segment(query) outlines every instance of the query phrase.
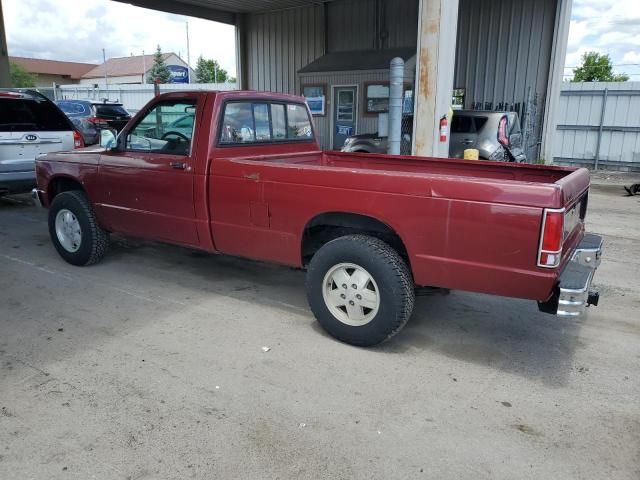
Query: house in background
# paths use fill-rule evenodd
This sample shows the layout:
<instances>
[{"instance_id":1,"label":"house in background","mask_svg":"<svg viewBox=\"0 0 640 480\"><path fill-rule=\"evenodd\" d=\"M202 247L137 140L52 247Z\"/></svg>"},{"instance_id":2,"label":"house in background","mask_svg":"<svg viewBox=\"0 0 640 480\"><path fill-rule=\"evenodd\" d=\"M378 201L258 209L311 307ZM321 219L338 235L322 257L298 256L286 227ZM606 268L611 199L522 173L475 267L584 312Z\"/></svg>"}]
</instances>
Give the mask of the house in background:
<instances>
[{"instance_id":1,"label":"house in background","mask_svg":"<svg viewBox=\"0 0 640 480\"><path fill-rule=\"evenodd\" d=\"M154 61L154 54L145 55L111 58L104 63L96 66L82 76L80 83L85 85L104 84L105 80L105 75L109 84L144 84L151 69L152 69ZM189 74L195 82L195 74L193 70L189 68L186 62L174 53L165 53L162 55L165 63L168 67L172 74L171 83L189 83Z\"/></svg>"},{"instance_id":2,"label":"house in background","mask_svg":"<svg viewBox=\"0 0 640 480\"><path fill-rule=\"evenodd\" d=\"M97 66L94 64L38 59L12 56L9 59L11 63L17 64L36 77L36 87L51 88L54 83L59 85L74 84L79 83L82 76Z\"/></svg>"}]
</instances>

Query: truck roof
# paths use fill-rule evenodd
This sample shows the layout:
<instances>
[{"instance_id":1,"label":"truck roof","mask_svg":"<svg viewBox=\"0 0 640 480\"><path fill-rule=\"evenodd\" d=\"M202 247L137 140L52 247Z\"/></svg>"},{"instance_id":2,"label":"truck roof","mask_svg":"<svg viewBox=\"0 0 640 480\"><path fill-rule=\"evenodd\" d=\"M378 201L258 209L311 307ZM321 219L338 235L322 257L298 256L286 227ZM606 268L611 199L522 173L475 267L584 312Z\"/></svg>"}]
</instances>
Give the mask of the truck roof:
<instances>
[{"instance_id":1,"label":"truck roof","mask_svg":"<svg viewBox=\"0 0 640 480\"><path fill-rule=\"evenodd\" d=\"M278 93L249 90L232 90L228 91L208 90L197 90L195 91L185 91L169 92L160 94L158 98L181 98L199 96L207 96L211 95L216 96L220 96L223 98L254 98L285 101L290 102L295 102L299 103L304 102L304 98L300 96Z\"/></svg>"}]
</instances>

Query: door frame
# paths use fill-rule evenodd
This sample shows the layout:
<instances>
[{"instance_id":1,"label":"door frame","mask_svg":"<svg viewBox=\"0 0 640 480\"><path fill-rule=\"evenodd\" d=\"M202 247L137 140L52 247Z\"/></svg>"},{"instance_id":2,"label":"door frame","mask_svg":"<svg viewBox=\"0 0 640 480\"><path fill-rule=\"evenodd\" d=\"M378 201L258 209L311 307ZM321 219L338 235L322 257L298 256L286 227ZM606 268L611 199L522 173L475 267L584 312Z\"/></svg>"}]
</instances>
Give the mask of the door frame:
<instances>
[{"instance_id":1,"label":"door frame","mask_svg":"<svg viewBox=\"0 0 640 480\"><path fill-rule=\"evenodd\" d=\"M359 84L343 84L338 85L330 85L331 91L331 118L329 126L330 126L330 140L329 144L330 146L330 150L333 150L333 144L335 128L335 113L336 97L335 93L337 88L355 88L355 93L354 100L355 104L354 127L354 135L357 134L357 129L359 112L360 104L358 95L359 93Z\"/></svg>"}]
</instances>

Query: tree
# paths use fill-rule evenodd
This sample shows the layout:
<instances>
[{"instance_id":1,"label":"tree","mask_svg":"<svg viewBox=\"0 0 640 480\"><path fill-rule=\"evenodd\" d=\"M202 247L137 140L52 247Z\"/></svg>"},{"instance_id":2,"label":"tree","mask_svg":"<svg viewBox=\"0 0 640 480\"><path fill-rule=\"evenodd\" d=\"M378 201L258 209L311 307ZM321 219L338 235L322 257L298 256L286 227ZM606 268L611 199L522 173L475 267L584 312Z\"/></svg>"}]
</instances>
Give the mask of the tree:
<instances>
[{"instance_id":1,"label":"tree","mask_svg":"<svg viewBox=\"0 0 640 480\"><path fill-rule=\"evenodd\" d=\"M605 82L623 82L629 80L629 76L625 74L613 74L613 67L610 56L600 54L594 51L590 51L582 54L582 65L573 70L574 76L572 82L594 82L598 81Z\"/></svg>"},{"instance_id":2,"label":"tree","mask_svg":"<svg viewBox=\"0 0 640 480\"><path fill-rule=\"evenodd\" d=\"M229 78L228 73L225 69L221 68L219 64L216 60L208 59L204 59L201 55L197 60L195 73L197 83L222 83L227 82Z\"/></svg>"},{"instance_id":3,"label":"tree","mask_svg":"<svg viewBox=\"0 0 640 480\"><path fill-rule=\"evenodd\" d=\"M147 77L147 82L152 84L157 82L162 84L169 83L171 78L171 74L163 58L163 55L159 44L155 53L154 54L154 60L153 65Z\"/></svg>"},{"instance_id":4,"label":"tree","mask_svg":"<svg viewBox=\"0 0 640 480\"><path fill-rule=\"evenodd\" d=\"M21 88L35 87L36 77L35 75L29 72L20 65L12 62L10 64L10 79L12 87Z\"/></svg>"}]
</instances>

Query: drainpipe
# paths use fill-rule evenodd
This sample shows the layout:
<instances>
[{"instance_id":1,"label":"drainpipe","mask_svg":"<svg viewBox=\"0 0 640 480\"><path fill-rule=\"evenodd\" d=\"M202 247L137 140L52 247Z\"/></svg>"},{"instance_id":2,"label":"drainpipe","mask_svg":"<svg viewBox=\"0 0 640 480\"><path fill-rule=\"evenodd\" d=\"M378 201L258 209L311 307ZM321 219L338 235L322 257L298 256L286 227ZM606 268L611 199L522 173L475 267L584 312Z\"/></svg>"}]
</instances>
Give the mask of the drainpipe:
<instances>
[{"instance_id":1,"label":"drainpipe","mask_svg":"<svg viewBox=\"0 0 640 480\"><path fill-rule=\"evenodd\" d=\"M389 109L389 126L388 149L388 154L400 155L401 135L402 109L403 82L404 68L404 59L397 57L391 60L390 67L390 86Z\"/></svg>"}]
</instances>

